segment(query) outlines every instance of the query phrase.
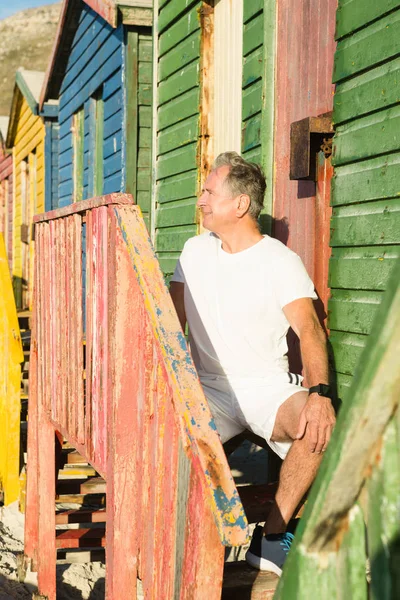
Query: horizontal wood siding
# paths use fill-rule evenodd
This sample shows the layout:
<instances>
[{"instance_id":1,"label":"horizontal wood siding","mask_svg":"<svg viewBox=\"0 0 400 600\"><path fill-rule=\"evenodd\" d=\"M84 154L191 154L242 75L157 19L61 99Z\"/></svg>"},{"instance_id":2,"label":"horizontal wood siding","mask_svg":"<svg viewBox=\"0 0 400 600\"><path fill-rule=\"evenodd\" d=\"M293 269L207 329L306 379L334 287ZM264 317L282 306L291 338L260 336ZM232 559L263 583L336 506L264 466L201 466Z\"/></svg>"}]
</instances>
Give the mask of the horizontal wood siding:
<instances>
[{"instance_id":1,"label":"horizontal wood siding","mask_svg":"<svg viewBox=\"0 0 400 600\"><path fill-rule=\"evenodd\" d=\"M162 269L166 278L173 273L177 259L186 240L196 234L196 212L195 207L198 182L199 98L200 83L199 72L201 34L199 12L202 2L185 0L174 2L162 3L159 11L157 39L158 46L157 137L156 159L155 222L155 246Z\"/></svg>"},{"instance_id":2,"label":"horizontal wood siding","mask_svg":"<svg viewBox=\"0 0 400 600\"><path fill-rule=\"evenodd\" d=\"M252 0L252 2L244 2L243 53L243 85L242 108L242 156L248 160L261 164L261 131L262 109L263 79L264 49L263 45L264 37L264 0Z\"/></svg>"},{"instance_id":3,"label":"horizontal wood siding","mask_svg":"<svg viewBox=\"0 0 400 600\"><path fill-rule=\"evenodd\" d=\"M65 206L73 201L74 186L73 163L73 136L72 129L74 113L83 107L84 111L83 184L83 199L92 196L92 180L94 176L93 130L93 122L90 117L92 99L101 87L104 113L103 164L103 194L122 191L124 185L123 162L123 135L125 114L123 82L123 58L124 46L122 25L115 30L90 8L83 3L81 17L70 52L65 76L62 83L59 102L59 206Z\"/></svg>"},{"instance_id":4,"label":"horizontal wood siding","mask_svg":"<svg viewBox=\"0 0 400 600\"><path fill-rule=\"evenodd\" d=\"M338 378L339 393L345 396L360 355L370 333L373 320L392 269L400 252L400 206L399 191L400 169L400 113L398 102L400 95L400 69L399 48L400 28L400 0L388 0L378 3L367 0L361 12L356 1L340 1L337 16L337 51L335 56L334 79L336 86L334 101L334 120L336 127L333 156L335 168L332 199L333 211L331 233L332 256L330 263L330 286L332 290L329 306L329 319L334 365Z\"/></svg>"},{"instance_id":5,"label":"horizontal wood siding","mask_svg":"<svg viewBox=\"0 0 400 600\"><path fill-rule=\"evenodd\" d=\"M17 308L29 308L23 305L22 294L23 260L23 253L21 237L21 227L23 223L22 206L22 162L26 161L32 165L31 155L35 154L35 169L31 171L35 186L31 187L30 200L30 214L32 219L34 214L45 212L45 175L44 152L45 127L40 117L34 115L23 97L18 116L13 151L13 164L15 181L14 192L13 225L12 229L13 247L12 276ZM30 257L28 278L33 278L33 254L34 242L30 241L27 251ZM30 226L29 239L31 239L31 223L25 223ZM32 288L32 281L28 281L28 289Z\"/></svg>"},{"instance_id":6,"label":"horizontal wood siding","mask_svg":"<svg viewBox=\"0 0 400 600\"><path fill-rule=\"evenodd\" d=\"M54 121L47 121L45 124L46 133L45 138L45 212L58 208L58 183L59 179L58 166L59 126L58 123Z\"/></svg>"},{"instance_id":7,"label":"horizontal wood siding","mask_svg":"<svg viewBox=\"0 0 400 600\"><path fill-rule=\"evenodd\" d=\"M150 231L151 197L151 127L152 121L151 117L152 105L152 42L151 31L139 33L138 40L138 78L137 101L137 126L138 130L137 137L137 169L136 192L136 202L141 208L146 225Z\"/></svg>"}]
</instances>

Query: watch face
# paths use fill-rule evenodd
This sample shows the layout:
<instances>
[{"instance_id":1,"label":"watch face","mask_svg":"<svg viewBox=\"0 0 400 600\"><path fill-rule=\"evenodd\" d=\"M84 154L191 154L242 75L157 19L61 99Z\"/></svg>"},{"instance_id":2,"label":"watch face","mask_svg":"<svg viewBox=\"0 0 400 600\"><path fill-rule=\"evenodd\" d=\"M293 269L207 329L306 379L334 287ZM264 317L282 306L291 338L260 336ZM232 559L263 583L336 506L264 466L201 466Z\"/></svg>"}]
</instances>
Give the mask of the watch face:
<instances>
[{"instance_id":1,"label":"watch face","mask_svg":"<svg viewBox=\"0 0 400 600\"><path fill-rule=\"evenodd\" d=\"M325 384L321 384L317 387L319 387L319 392L318 390L319 395L320 395L331 398L332 395L331 392L330 386Z\"/></svg>"}]
</instances>

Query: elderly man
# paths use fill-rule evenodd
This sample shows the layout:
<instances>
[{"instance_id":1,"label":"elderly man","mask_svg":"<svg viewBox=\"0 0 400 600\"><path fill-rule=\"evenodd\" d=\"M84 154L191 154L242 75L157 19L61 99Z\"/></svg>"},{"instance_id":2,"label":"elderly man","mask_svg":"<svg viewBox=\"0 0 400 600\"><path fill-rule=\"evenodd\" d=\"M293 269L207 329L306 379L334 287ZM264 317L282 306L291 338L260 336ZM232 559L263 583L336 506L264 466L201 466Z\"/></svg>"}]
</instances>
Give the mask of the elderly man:
<instances>
[{"instance_id":1,"label":"elderly man","mask_svg":"<svg viewBox=\"0 0 400 600\"><path fill-rule=\"evenodd\" d=\"M277 240L260 233L257 220L262 208L266 185L264 176L258 165L247 162L234 152L227 152L218 156L206 181L197 205L201 209L206 233L187 240L172 279L170 290L182 327L189 326L191 351L203 388L223 443L248 428L263 438L283 460L275 503L267 518L264 528L256 528L246 559L254 567L280 574L293 537L285 530L296 508L313 481L330 438L335 419L329 386L326 338L313 308L314 287L299 257ZM309 389L301 386L302 376L288 372L286 335L290 325L300 339L301 354Z\"/></svg>"}]
</instances>

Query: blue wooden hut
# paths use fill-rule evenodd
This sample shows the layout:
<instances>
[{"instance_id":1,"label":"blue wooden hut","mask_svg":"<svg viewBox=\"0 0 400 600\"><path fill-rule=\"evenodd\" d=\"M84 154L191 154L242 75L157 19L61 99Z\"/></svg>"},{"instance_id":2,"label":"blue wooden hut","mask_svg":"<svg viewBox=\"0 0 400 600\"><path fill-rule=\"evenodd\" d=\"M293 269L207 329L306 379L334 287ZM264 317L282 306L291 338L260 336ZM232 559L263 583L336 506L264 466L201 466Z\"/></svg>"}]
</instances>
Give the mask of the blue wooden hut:
<instances>
[{"instance_id":1,"label":"blue wooden hut","mask_svg":"<svg viewBox=\"0 0 400 600\"><path fill-rule=\"evenodd\" d=\"M152 0L64 0L54 46L41 95L40 106L53 101L58 104L57 121L47 119L46 164L50 165L47 171L52 179L48 183L48 190L58 190L57 195L49 193L46 208L56 208L97 195L118 192L131 192L147 219L150 212L151 146L151 128L152 43L151 38L152 14Z\"/></svg>"}]
</instances>

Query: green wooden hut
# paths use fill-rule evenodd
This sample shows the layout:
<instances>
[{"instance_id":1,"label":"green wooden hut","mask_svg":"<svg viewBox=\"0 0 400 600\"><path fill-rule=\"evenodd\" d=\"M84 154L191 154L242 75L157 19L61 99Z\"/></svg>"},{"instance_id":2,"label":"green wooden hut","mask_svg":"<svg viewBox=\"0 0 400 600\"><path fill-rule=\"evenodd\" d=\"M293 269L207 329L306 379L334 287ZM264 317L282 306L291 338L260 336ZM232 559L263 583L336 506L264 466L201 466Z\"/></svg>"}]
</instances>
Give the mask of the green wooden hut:
<instances>
[{"instance_id":1,"label":"green wooden hut","mask_svg":"<svg viewBox=\"0 0 400 600\"><path fill-rule=\"evenodd\" d=\"M356 366L366 345L376 311L387 285L389 275L400 253L400 61L399 57L400 13L400 0L392 0L379 3L365 0L361 11L361 1L347 2L340 0L337 16L337 46L333 78L336 84L334 103L334 120L336 127L334 154L335 175L333 180L331 235L332 254L329 269L331 296L329 303L329 316L330 338L333 349L333 368L336 373L340 396L345 398Z\"/></svg>"}]
</instances>

